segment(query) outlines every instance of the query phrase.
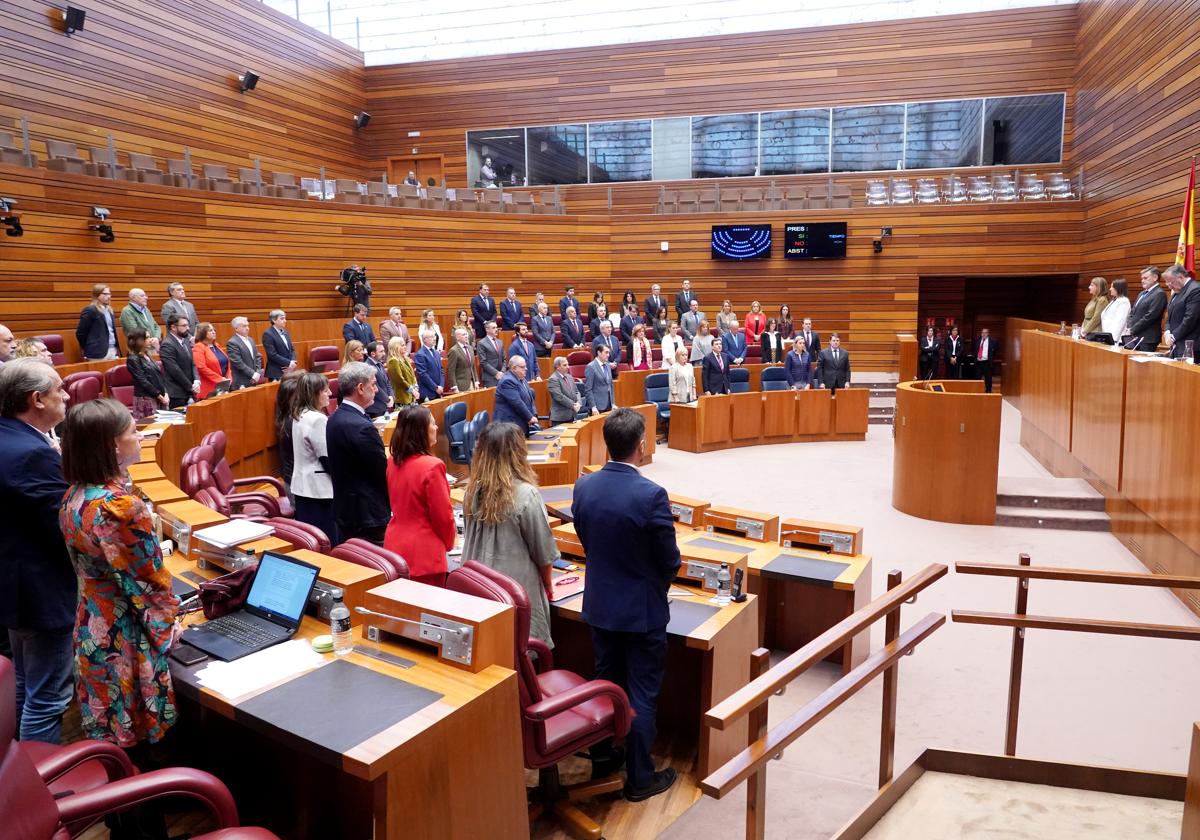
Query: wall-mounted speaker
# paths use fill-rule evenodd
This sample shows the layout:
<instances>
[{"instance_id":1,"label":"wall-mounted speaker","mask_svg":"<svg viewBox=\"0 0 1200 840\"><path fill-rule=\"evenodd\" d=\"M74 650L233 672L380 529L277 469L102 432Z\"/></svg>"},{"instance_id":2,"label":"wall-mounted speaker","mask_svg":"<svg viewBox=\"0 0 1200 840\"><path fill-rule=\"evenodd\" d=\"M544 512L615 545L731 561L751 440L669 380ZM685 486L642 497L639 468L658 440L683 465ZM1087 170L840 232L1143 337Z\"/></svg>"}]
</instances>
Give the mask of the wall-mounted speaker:
<instances>
[{"instance_id":1,"label":"wall-mounted speaker","mask_svg":"<svg viewBox=\"0 0 1200 840\"><path fill-rule=\"evenodd\" d=\"M368 125L371 119L371 115L364 111L357 113L354 117L354 124L356 129L363 129Z\"/></svg>"},{"instance_id":2,"label":"wall-mounted speaker","mask_svg":"<svg viewBox=\"0 0 1200 840\"><path fill-rule=\"evenodd\" d=\"M69 6L64 13L65 32L69 35L84 29L86 10Z\"/></svg>"},{"instance_id":3,"label":"wall-mounted speaker","mask_svg":"<svg viewBox=\"0 0 1200 840\"><path fill-rule=\"evenodd\" d=\"M240 90L243 92L254 90L260 78L259 75L250 70L244 70L238 77Z\"/></svg>"}]
</instances>

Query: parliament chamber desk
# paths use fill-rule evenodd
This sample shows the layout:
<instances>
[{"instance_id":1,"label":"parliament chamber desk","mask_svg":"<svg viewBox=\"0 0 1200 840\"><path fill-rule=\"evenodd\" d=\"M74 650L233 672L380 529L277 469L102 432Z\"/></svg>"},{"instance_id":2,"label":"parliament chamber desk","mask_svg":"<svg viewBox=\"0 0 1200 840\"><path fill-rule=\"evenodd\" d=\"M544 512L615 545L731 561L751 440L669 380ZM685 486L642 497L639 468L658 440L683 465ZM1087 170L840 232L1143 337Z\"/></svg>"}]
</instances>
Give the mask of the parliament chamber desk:
<instances>
[{"instance_id":1,"label":"parliament chamber desk","mask_svg":"<svg viewBox=\"0 0 1200 840\"><path fill-rule=\"evenodd\" d=\"M1200 409L1200 367L1173 360L1125 351L1036 330L1022 332L1021 397L1021 444L1055 475L1086 478L1105 498L1113 534L1153 573L1200 576ZM1194 591L1174 590L1191 610L1200 615L1200 599Z\"/></svg>"},{"instance_id":2,"label":"parliament chamber desk","mask_svg":"<svg viewBox=\"0 0 1200 840\"><path fill-rule=\"evenodd\" d=\"M836 395L825 389L770 391L752 391L723 395L700 396L695 403L671 405L669 444L670 448L691 452L705 452L752 445L814 441L865 440L868 423L869 390L864 388L839 389Z\"/></svg>"},{"instance_id":3,"label":"parliament chamber desk","mask_svg":"<svg viewBox=\"0 0 1200 840\"><path fill-rule=\"evenodd\" d=\"M894 426L894 456L892 505L897 510L920 518L950 523L990 525L995 523L1002 395L998 393L986 394L982 380L924 380L897 384Z\"/></svg>"}]
</instances>

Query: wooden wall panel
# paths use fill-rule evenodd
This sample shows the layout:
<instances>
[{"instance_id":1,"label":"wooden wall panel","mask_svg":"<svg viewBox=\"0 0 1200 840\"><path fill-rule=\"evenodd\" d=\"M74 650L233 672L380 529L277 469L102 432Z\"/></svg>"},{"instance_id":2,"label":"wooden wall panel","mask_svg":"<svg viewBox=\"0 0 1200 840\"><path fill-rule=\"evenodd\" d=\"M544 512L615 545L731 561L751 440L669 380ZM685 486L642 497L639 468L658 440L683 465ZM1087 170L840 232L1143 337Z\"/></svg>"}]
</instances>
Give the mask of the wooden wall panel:
<instances>
[{"instance_id":1,"label":"wooden wall panel","mask_svg":"<svg viewBox=\"0 0 1200 840\"><path fill-rule=\"evenodd\" d=\"M377 121L367 132L365 153L372 169L382 171L388 156L409 154L415 143L423 154L442 154L451 186L466 184L465 130L472 129L793 108L1064 91L1071 87L1075 60L1076 7L1058 6L795 30L574 49L366 68L369 109ZM1071 104L1068 100L1067 149L1070 145ZM422 133L416 141L406 135L415 129Z\"/></svg>"},{"instance_id":2,"label":"wooden wall panel","mask_svg":"<svg viewBox=\"0 0 1200 840\"><path fill-rule=\"evenodd\" d=\"M1173 260L1188 173L1188 158L1198 151L1195 127L1200 119L1200 75L1197 71L1196 33L1200 28L1200 3L1195 0L1085 0L1079 6L1078 54L1074 156L1085 168L1087 208L1083 268L1085 276L1127 277L1135 290L1139 269L1150 263L1165 267Z\"/></svg>"},{"instance_id":3,"label":"wooden wall panel","mask_svg":"<svg viewBox=\"0 0 1200 840\"><path fill-rule=\"evenodd\" d=\"M1021 409L1024 419L1046 435L1066 452L1070 452L1072 439L1073 363L1074 342L1068 337L1026 330L1022 335Z\"/></svg>"},{"instance_id":4,"label":"wooden wall panel","mask_svg":"<svg viewBox=\"0 0 1200 840\"><path fill-rule=\"evenodd\" d=\"M86 5L86 29L68 38L61 30L61 4L34 0L5 0L0 6L0 131L13 131L22 115L30 120L35 150L43 159L45 138L74 141L81 149L106 143L106 134L112 133L118 149L180 159L184 145L190 147L194 161L253 167L252 158L261 158L264 172L283 171L315 177L323 164L332 176L358 177L363 170L351 116L365 105L362 54L254 0L114 0ZM256 91L239 93L236 76L247 68L261 75Z\"/></svg>"},{"instance_id":5,"label":"wooden wall panel","mask_svg":"<svg viewBox=\"0 0 1200 840\"><path fill-rule=\"evenodd\" d=\"M1098 344L1076 341L1074 345L1073 378L1073 398L1071 406L1071 452L1082 464L1115 491L1121 488L1120 482L1124 424L1127 358L1123 351L1115 351Z\"/></svg>"}]
</instances>

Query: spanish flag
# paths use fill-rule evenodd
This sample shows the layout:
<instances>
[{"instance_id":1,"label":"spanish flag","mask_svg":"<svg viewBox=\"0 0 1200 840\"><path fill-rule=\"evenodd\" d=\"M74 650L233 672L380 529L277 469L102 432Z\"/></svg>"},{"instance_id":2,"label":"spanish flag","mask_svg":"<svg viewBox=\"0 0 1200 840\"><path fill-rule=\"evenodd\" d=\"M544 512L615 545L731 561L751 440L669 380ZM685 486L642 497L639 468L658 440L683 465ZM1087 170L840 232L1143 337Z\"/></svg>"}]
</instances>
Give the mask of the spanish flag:
<instances>
[{"instance_id":1,"label":"spanish flag","mask_svg":"<svg viewBox=\"0 0 1200 840\"><path fill-rule=\"evenodd\" d=\"M1195 272L1195 231L1194 198L1196 170L1196 160L1192 157L1191 166L1191 172L1182 216L1175 263L1182 266L1190 272Z\"/></svg>"}]
</instances>

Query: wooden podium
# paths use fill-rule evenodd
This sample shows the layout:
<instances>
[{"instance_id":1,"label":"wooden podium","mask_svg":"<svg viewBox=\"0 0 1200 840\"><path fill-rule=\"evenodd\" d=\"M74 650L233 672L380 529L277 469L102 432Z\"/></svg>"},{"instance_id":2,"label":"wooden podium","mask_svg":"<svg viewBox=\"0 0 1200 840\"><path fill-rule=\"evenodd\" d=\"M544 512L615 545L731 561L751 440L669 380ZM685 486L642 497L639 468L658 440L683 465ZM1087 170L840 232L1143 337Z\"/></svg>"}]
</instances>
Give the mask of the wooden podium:
<instances>
[{"instance_id":1,"label":"wooden podium","mask_svg":"<svg viewBox=\"0 0 1200 840\"><path fill-rule=\"evenodd\" d=\"M899 382L896 401L892 507L905 513L925 519L962 524L994 524L995 520L1001 410L1001 394L984 394L982 381L972 380Z\"/></svg>"}]
</instances>

